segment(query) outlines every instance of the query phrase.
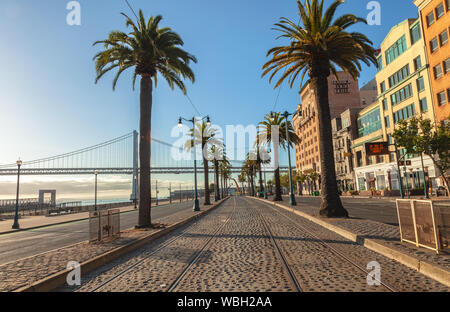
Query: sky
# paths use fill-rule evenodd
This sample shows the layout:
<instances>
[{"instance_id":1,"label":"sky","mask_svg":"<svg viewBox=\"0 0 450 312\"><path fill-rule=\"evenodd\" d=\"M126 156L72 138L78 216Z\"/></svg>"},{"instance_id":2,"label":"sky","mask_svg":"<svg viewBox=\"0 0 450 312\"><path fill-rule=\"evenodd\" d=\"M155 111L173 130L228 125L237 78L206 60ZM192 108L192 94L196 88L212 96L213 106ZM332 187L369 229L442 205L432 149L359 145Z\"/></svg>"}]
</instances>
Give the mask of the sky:
<instances>
[{"instance_id":1,"label":"sky","mask_svg":"<svg viewBox=\"0 0 450 312\"><path fill-rule=\"evenodd\" d=\"M138 129L139 121L139 90L132 91L132 70L122 75L116 90L112 91L113 74L107 75L96 85L93 57L100 47L91 45L97 40L105 39L111 30L126 31L124 18L120 12L132 15L124 0L79 0L81 7L81 26L69 26L66 21L68 0L1 0L0 5L0 28L3 38L0 50L0 164L11 163L18 159L30 160L60 154L106 141ZM241 124L245 126L259 123L269 111L294 111L299 102L300 81L291 90L285 83L280 90L274 90L267 78L261 78L263 64L267 61L266 52L275 45L287 43L276 39L277 33L271 27L283 16L298 22L296 0L183 0L129 0L135 10L142 9L146 17L159 14L163 16L162 26L169 26L183 38L186 50L197 57L199 63L192 66L196 76L195 84L187 83L188 94L197 110L203 115L210 115L213 123L222 127ZM179 116L190 117L199 115L180 90L171 90L161 78L153 97L152 136L171 143L177 139L169 137L171 130L176 124ZM377 48L391 28L405 19L417 17L417 9L411 0L381 0L381 25L358 25L352 29L365 33ZM337 14L352 13L365 18L370 12L367 8L368 0L347 0ZM14 194L7 185L15 180L3 177L0 181L0 197L14 198ZM376 68L363 66L360 81L361 86L375 77ZM74 183L81 178L92 182L92 177L47 178L54 182ZM24 177L23 183L36 181L36 178ZM37 186L29 187L29 193L35 193ZM119 185L122 178L117 177Z\"/></svg>"}]
</instances>

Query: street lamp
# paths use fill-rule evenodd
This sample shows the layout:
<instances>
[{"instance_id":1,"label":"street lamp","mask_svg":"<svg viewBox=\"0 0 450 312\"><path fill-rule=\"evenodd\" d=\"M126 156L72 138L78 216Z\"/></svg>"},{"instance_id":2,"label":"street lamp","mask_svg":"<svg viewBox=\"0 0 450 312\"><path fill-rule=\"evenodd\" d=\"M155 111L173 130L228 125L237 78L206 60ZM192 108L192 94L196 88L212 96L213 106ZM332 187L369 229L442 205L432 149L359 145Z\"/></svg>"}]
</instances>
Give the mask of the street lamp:
<instances>
[{"instance_id":1,"label":"street lamp","mask_svg":"<svg viewBox=\"0 0 450 312\"><path fill-rule=\"evenodd\" d=\"M137 194L135 191L134 194L135 192L134 196L134 200L133 198L134 204L134 209L137 209ZM137 175L133 175L135 176L133 177L135 182L134 181L135 185L137 185L136 180L137 182Z\"/></svg>"},{"instance_id":2,"label":"street lamp","mask_svg":"<svg viewBox=\"0 0 450 312\"><path fill-rule=\"evenodd\" d=\"M281 115L285 118L286 126L286 137L288 153L289 174L290 194L290 205L292 206L296 206L296 202L295 198L293 182L292 173L291 162L290 151L289 132L288 121L288 117L294 115L298 113L300 117L301 115L301 111L294 113L290 113L286 111ZM273 118L273 113L271 113L271 117Z\"/></svg>"},{"instance_id":3,"label":"street lamp","mask_svg":"<svg viewBox=\"0 0 450 312\"><path fill-rule=\"evenodd\" d=\"M197 171L196 158L195 137L195 124L196 120L194 116L192 119L186 119L182 117L179 117L178 127L182 127L183 123L183 120L187 122L191 122L193 126L192 131L193 148L194 160L194 183L195 187L194 196L194 200L193 211L198 211L200 210L199 205L198 195L197 182ZM198 120L202 121L206 119L206 121L208 128L211 124L209 115Z\"/></svg>"},{"instance_id":4,"label":"street lamp","mask_svg":"<svg viewBox=\"0 0 450 312\"><path fill-rule=\"evenodd\" d=\"M17 185L16 200L15 215L14 219L14 223L12 227L14 229L18 229L20 228L18 220L19 216L19 192L20 172L20 168L22 164L22 162L19 158L16 163L18 167L17 180Z\"/></svg>"},{"instance_id":5,"label":"street lamp","mask_svg":"<svg viewBox=\"0 0 450 312\"><path fill-rule=\"evenodd\" d=\"M94 207L94 211L98 212L97 201L97 177L99 172L98 170L94 170L95 180L95 196Z\"/></svg>"}]
</instances>

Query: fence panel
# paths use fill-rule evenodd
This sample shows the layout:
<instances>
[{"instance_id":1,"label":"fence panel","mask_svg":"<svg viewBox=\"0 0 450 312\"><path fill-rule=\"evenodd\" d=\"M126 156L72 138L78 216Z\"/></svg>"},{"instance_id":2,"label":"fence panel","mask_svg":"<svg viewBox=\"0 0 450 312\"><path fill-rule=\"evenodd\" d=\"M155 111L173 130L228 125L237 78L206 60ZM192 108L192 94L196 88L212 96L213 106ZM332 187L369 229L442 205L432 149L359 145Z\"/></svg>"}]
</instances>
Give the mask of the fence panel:
<instances>
[{"instance_id":1,"label":"fence panel","mask_svg":"<svg viewBox=\"0 0 450 312\"><path fill-rule=\"evenodd\" d=\"M95 211L91 211L90 213L89 211L89 241L97 241L100 239L100 235L99 231L100 227L99 220L99 213Z\"/></svg>"},{"instance_id":2,"label":"fence panel","mask_svg":"<svg viewBox=\"0 0 450 312\"><path fill-rule=\"evenodd\" d=\"M400 231L402 241L406 241L411 243L416 244L416 240L415 227L413 212L411 208L411 204L410 200L403 200L397 199L397 209L399 221Z\"/></svg>"},{"instance_id":3,"label":"fence panel","mask_svg":"<svg viewBox=\"0 0 450 312\"><path fill-rule=\"evenodd\" d=\"M120 209L112 209L108 210L92 211L89 214L89 241L101 241L107 237L120 236Z\"/></svg>"},{"instance_id":4,"label":"fence panel","mask_svg":"<svg viewBox=\"0 0 450 312\"><path fill-rule=\"evenodd\" d=\"M433 249L438 249L437 243L437 239L436 226L434 215L432 201L425 201L413 200L412 203L414 212L416 227L417 239L417 243L421 246Z\"/></svg>"}]
</instances>

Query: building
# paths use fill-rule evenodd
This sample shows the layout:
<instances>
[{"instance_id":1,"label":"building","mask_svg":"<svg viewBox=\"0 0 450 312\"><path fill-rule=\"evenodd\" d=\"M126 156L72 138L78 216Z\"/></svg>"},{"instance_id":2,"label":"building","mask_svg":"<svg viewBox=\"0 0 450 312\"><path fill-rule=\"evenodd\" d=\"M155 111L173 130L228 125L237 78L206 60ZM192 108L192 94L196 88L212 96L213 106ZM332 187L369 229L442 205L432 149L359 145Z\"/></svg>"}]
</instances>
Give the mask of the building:
<instances>
[{"instance_id":1,"label":"building","mask_svg":"<svg viewBox=\"0 0 450 312\"><path fill-rule=\"evenodd\" d=\"M450 114L450 46L449 42L450 24L450 0L415 0L414 3L419 9L419 15L422 22L422 26L426 48L426 53L430 67L431 83L433 94L435 113L437 122L448 121Z\"/></svg>"},{"instance_id":2,"label":"building","mask_svg":"<svg viewBox=\"0 0 450 312\"><path fill-rule=\"evenodd\" d=\"M356 186L359 191L374 189L379 190L399 190L398 169L394 143L391 136L394 130L394 126L401 120L405 120L417 115L434 120L433 98L429 76L429 67L426 61L426 52L419 19L407 19L391 29L389 33L381 44L381 51L378 56L378 72L376 76L376 80L379 92L378 101L364 108L359 114L357 121L358 132L357 139L353 141L352 152L354 159ZM403 173L403 184L413 189L423 189L424 176L419 155L407 155L404 150L399 150L399 160L406 160L411 161L410 165L403 168L409 175ZM365 145L372 142L389 142L389 155L371 156L366 155ZM425 169L435 186L439 183L436 178L437 171L429 157L424 157Z\"/></svg>"},{"instance_id":3,"label":"building","mask_svg":"<svg viewBox=\"0 0 450 312\"><path fill-rule=\"evenodd\" d=\"M361 107L365 107L377 101L377 98L378 92L376 79L373 79L365 85L359 90L361 103Z\"/></svg>"},{"instance_id":4,"label":"building","mask_svg":"<svg viewBox=\"0 0 450 312\"><path fill-rule=\"evenodd\" d=\"M358 115L362 108L349 108L342 113L339 117L332 119L332 123L333 143L335 164L338 187L341 191L355 190L356 186L354 172L353 157L351 151L352 142L357 138L357 121Z\"/></svg>"},{"instance_id":5,"label":"building","mask_svg":"<svg viewBox=\"0 0 450 312\"><path fill-rule=\"evenodd\" d=\"M320 166L319 127L317 112L317 105L314 90L308 81L300 91L302 116L297 115L293 117L293 122L294 130L301 140L301 143L295 146L296 162L296 168L298 172L315 171L320 174L321 170ZM361 107L360 99L358 81L353 79L351 76L343 72L338 72L338 80L333 74L328 77L330 111L332 119L337 117L349 108Z\"/></svg>"}]
</instances>

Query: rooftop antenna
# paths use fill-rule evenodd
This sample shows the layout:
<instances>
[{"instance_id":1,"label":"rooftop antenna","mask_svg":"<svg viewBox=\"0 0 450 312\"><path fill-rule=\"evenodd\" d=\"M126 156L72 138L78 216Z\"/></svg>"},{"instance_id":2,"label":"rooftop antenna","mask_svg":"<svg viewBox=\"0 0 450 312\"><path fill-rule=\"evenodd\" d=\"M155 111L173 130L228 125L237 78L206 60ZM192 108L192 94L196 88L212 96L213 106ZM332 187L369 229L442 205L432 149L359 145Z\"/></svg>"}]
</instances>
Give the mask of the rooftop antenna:
<instances>
[{"instance_id":1,"label":"rooftop antenna","mask_svg":"<svg viewBox=\"0 0 450 312\"><path fill-rule=\"evenodd\" d=\"M136 18L138 21L139 19L134 10L128 1L129 0L125 0L126 3Z\"/></svg>"}]
</instances>

